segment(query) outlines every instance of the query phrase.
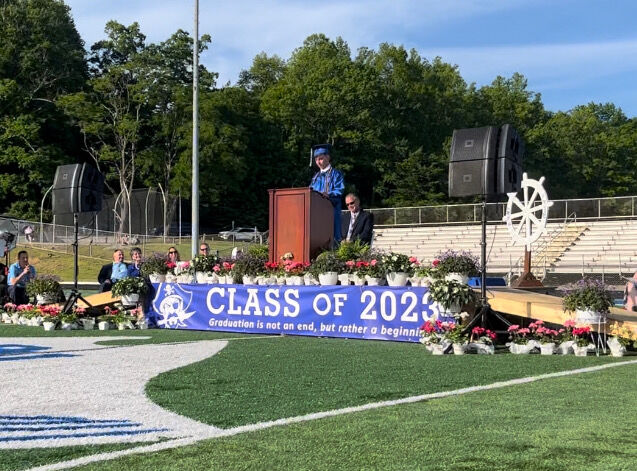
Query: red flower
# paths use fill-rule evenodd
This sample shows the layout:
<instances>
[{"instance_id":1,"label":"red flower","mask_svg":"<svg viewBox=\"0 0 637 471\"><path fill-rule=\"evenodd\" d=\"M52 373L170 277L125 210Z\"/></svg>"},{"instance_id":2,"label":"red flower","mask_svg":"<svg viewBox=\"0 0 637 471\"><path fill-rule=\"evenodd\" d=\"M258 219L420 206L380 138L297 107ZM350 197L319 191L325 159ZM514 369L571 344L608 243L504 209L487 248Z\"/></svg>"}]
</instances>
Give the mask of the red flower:
<instances>
[{"instance_id":1,"label":"red flower","mask_svg":"<svg viewBox=\"0 0 637 471\"><path fill-rule=\"evenodd\" d=\"M432 265L434 268L438 266L440 262L438 259L434 259L436 260L433 260Z\"/></svg>"}]
</instances>

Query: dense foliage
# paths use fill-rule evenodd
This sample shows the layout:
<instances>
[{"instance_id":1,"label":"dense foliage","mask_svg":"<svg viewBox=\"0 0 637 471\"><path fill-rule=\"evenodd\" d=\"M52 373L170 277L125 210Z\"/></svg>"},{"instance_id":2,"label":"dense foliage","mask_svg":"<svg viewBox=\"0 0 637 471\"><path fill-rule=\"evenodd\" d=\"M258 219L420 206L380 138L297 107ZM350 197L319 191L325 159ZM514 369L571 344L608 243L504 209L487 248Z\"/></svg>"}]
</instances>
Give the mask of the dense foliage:
<instances>
[{"instance_id":1,"label":"dense foliage","mask_svg":"<svg viewBox=\"0 0 637 471\"><path fill-rule=\"evenodd\" d=\"M447 203L447 171L450 139L453 129L512 123L526 140L525 170L534 178L544 175L551 198L637 195L637 182L627 170L635 167L637 156L637 120L627 118L615 104L587 103L568 111L552 112L545 110L539 94L527 89L527 79L517 73L481 87L466 83L455 65L444 62L444 58L426 58L401 46L383 43L376 50L364 48L352 52L345 40L317 34L308 37L287 59L259 54L234 83L217 88L215 73L200 65L200 194L202 223L214 229L225 229L233 221L238 225L266 227L269 188L304 186L309 181L308 152L311 145L325 141L334 145L334 164L346 174L346 191L358 192L365 207ZM0 140L0 211L36 219L43 194L51 184L56 165L91 160L106 174L108 191L116 195L144 185L159 188L166 194L189 196L191 189L191 123L192 37L180 29L163 42L149 43L137 23L126 26L110 20L105 26L105 37L85 50L66 5L58 0L4 0L0 5ZM126 215L125 198L120 198L120 223ZM199 45L204 51L211 38L204 34Z\"/></svg>"}]
</instances>

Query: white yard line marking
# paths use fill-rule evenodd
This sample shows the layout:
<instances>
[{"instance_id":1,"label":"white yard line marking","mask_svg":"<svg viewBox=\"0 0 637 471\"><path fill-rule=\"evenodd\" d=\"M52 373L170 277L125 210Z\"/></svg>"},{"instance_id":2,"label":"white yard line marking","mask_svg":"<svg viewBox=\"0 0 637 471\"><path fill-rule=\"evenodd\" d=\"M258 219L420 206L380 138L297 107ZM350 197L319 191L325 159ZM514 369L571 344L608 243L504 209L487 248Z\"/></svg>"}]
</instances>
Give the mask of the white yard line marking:
<instances>
[{"instance_id":1,"label":"white yard line marking","mask_svg":"<svg viewBox=\"0 0 637 471\"><path fill-rule=\"evenodd\" d=\"M67 469L92 463L110 460L130 455L149 452L155 452L190 445L203 440L237 435L242 433L258 431L273 427L305 422L330 417L387 407L461 395L474 392L491 390L549 379L599 371L616 367L637 364L637 359L589 367L503 381L481 386L475 386L453 390L415 396L394 400L369 403L364 405L344 408L248 425L223 430L219 429L206 434L123 450L93 455L48 465L32 468L26 471L51 471L63 469Z\"/></svg>"}]
</instances>

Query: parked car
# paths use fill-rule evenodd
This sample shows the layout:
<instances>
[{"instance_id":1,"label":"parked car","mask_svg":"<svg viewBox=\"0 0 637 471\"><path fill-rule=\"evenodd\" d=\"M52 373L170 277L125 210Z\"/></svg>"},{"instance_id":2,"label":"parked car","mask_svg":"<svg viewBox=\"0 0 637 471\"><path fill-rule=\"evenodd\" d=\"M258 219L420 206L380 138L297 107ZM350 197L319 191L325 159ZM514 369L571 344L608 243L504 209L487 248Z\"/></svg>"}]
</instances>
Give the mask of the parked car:
<instances>
[{"instance_id":1,"label":"parked car","mask_svg":"<svg viewBox=\"0 0 637 471\"><path fill-rule=\"evenodd\" d=\"M248 241L256 242L260 242L262 234L254 228L244 227L238 227L227 231L223 231L219 233L219 237L225 240Z\"/></svg>"}]
</instances>

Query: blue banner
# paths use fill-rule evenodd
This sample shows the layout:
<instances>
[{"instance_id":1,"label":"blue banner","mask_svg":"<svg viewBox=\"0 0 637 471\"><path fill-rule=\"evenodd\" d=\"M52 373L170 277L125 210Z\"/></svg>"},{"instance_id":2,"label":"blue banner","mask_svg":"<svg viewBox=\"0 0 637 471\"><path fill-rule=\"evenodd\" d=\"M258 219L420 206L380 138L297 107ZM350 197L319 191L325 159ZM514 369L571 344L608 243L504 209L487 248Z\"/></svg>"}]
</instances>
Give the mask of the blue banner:
<instances>
[{"instance_id":1,"label":"blue banner","mask_svg":"<svg viewBox=\"0 0 637 471\"><path fill-rule=\"evenodd\" d=\"M442 320L453 320L438 315L444 311L438 304L431 301L428 289L423 287L345 286L308 286L193 284L162 283L154 285L155 294L148 317L160 328L223 331L234 332L356 338L416 342L419 338L419 330L424 321L435 315Z\"/></svg>"}]
</instances>

